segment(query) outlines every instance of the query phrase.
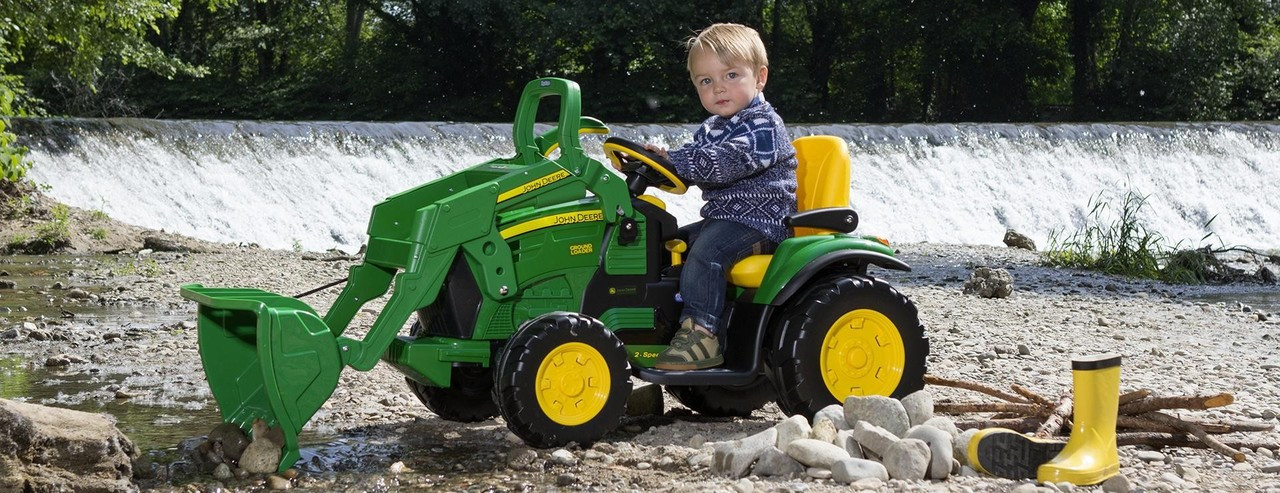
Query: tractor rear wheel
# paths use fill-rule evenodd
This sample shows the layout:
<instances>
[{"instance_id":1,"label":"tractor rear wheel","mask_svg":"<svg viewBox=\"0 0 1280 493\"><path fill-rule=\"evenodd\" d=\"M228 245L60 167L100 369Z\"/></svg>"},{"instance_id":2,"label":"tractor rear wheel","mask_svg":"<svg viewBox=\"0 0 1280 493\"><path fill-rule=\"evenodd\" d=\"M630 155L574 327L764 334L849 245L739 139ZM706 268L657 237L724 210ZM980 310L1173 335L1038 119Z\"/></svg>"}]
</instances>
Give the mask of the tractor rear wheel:
<instances>
[{"instance_id":1,"label":"tractor rear wheel","mask_svg":"<svg viewBox=\"0 0 1280 493\"><path fill-rule=\"evenodd\" d=\"M914 304L883 280L859 276L827 277L817 282L787 305L774 328L767 361L779 390L778 405L786 415L800 414L809 417L828 405L842 403L847 396L881 395L899 398L923 388L928 340Z\"/></svg>"},{"instance_id":2,"label":"tractor rear wheel","mask_svg":"<svg viewBox=\"0 0 1280 493\"><path fill-rule=\"evenodd\" d=\"M493 378L490 368L477 367L453 367L451 374L451 386L444 388L423 384L406 377L406 381L412 391L427 408L442 419L460 422L480 422L496 416L500 413L492 395ZM417 337L423 332L421 322L415 322L410 328L410 336Z\"/></svg>"},{"instance_id":3,"label":"tractor rear wheel","mask_svg":"<svg viewBox=\"0 0 1280 493\"><path fill-rule=\"evenodd\" d=\"M680 386L676 385L666 386L667 391L686 407L702 415L716 417L743 417L750 416L752 412L759 409L776 398L776 393L772 384L765 375L760 375L753 381L743 385Z\"/></svg>"},{"instance_id":4,"label":"tractor rear wheel","mask_svg":"<svg viewBox=\"0 0 1280 493\"><path fill-rule=\"evenodd\" d=\"M494 399L509 429L531 446L546 448L570 443L590 444L616 428L625 411L627 399L632 390L630 364L623 343L599 321L578 313L554 312L526 322L498 353L495 365Z\"/></svg>"}]
</instances>

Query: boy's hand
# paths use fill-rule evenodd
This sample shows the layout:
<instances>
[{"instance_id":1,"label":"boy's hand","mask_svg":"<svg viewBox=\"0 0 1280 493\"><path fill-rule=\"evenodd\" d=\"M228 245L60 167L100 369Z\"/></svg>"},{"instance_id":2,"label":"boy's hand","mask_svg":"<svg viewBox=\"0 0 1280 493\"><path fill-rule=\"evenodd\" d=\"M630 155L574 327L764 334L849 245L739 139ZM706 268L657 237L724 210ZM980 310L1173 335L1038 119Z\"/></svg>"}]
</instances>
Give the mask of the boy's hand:
<instances>
[{"instance_id":1,"label":"boy's hand","mask_svg":"<svg viewBox=\"0 0 1280 493\"><path fill-rule=\"evenodd\" d=\"M645 149L656 154L660 156L664 159L668 160L670 159L667 148L658 145L646 143L644 146Z\"/></svg>"}]
</instances>

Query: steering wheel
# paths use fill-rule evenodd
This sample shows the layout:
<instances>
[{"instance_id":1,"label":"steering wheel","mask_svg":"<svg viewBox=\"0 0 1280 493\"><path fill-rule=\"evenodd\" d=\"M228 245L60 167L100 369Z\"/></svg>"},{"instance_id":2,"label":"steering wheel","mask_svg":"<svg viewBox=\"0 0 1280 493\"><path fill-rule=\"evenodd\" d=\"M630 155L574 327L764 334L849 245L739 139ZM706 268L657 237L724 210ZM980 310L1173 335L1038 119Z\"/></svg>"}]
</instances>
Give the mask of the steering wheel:
<instances>
[{"instance_id":1,"label":"steering wheel","mask_svg":"<svg viewBox=\"0 0 1280 493\"><path fill-rule=\"evenodd\" d=\"M632 193L639 194L648 185L656 186L660 189L676 195L684 194L688 187L675 172L675 167L668 159L647 150L641 145L626 139L615 137L609 137L603 144L604 153L614 164L618 168L629 175L628 184L630 189L634 181L629 176L637 176L643 179L637 190L633 189Z\"/></svg>"}]
</instances>

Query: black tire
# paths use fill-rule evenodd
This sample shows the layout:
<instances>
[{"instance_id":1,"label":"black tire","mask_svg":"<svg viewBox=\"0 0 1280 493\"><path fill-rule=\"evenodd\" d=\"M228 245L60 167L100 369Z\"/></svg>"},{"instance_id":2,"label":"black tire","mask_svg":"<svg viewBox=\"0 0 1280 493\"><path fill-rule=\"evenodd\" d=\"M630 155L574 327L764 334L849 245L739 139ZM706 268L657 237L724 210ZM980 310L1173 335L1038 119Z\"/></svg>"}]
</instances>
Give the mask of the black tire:
<instances>
[{"instance_id":1,"label":"black tire","mask_svg":"<svg viewBox=\"0 0 1280 493\"><path fill-rule=\"evenodd\" d=\"M451 373L451 387L444 388L423 384L406 377L406 381L412 391L427 408L442 419L459 422L479 422L498 416L499 411L492 394L493 378L491 369L478 366L472 367L453 367ZM421 323L417 320L410 329L410 337L418 337L423 331Z\"/></svg>"},{"instance_id":2,"label":"black tire","mask_svg":"<svg viewBox=\"0 0 1280 493\"><path fill-rule=\"evenodd\" d=\"M773 335L766 360L777 384L779 408L787 415L801 414L809 418L827 405L842 403L847 395L884 395L899 398L923 388L929 342L914 304L890 285L879 279L851 275L844 277L829 277L818 281L788 303L772 330ZM833 359L824 370L824 355Z\"/></svg>"},{"instance_id":3,"label":"black tire","mask_svg":"<svg viewBox=\"0 0 1280 493\"><path fill-rule=\"evenodd\" d=\"M667 391L684 406L704 416L721 417L746 417L775 399L777 394L772 384L765 375L759 375L756 380L744 385L678 386L674 385L666 386Z\"/></svg>"},{"instance_id":4,"label":"black tire","mask_svg":"<svg viewBox=\"0 0 1280 493\"><path fill-rule=\"evenodd\" d=\"M615 429L626 409L626 401L632 390L630 364L623 343L598 320L578 313L554 312L525 323L499 352L495 364L494 399L509 429L531 446L542 448L560 446L572 442L585 445L592 443ZM540 382L539 372L547 373Z\"/></svg>"}]
</instances>

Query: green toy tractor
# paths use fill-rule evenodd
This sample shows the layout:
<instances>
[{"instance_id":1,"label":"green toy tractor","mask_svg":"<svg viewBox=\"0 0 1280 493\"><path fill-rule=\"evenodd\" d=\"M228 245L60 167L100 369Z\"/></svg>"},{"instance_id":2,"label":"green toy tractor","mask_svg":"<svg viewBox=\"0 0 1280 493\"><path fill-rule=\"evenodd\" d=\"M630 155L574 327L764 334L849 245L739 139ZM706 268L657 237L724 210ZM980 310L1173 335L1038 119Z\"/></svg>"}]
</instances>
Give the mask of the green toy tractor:
<instances>
[{"instance_id":1,"label":"green toy tractor","mask_svg":"<svg viewBox=\"0 0 1280 493\"><path fill-rule=\"evenodd\" d=\"M928 342L914 304L884 281L867 275L869 266L908 271L884 239L851 234L858 220L848 201L850 159L845 141L818 135L796 139L799 212L787 219L795 234L769 255L752 256L732 267L725 315L725 364L705 370L663 371L652 366L677 329L680 255L688 247L677 235L677 220L647 188L683 193L686 187L667 162L629 141L610 137L603 145L606 156L624 170L625 180L582 151L579 134L608 132L599 120L581 116L579 86L568 80L543 77L526 85L514 121L515 156L488 161L391 196L373 208L364 262L351 268L344 289L324 316L296 298L249 288L181 287L182 296L198 303L199 353L223 420L249 431L255 418L284 431L280 471L292 466L299 457L297 434L334 391L344 366L367 372L381 360L403 372L411 389L431 411L445 419L471 423L501 415L510 430L535 448L596 441L619 425L635 378L662 385L689 409L708 415L741 417L775 400L783 412L808 416L851 395L904 395L922 388ZM343 336L358 309L391 291L391 295L363 339ZM559 97L558 126L536 136L534 118L541 100L548 96Z\"/></svg>"}]
</instances>

